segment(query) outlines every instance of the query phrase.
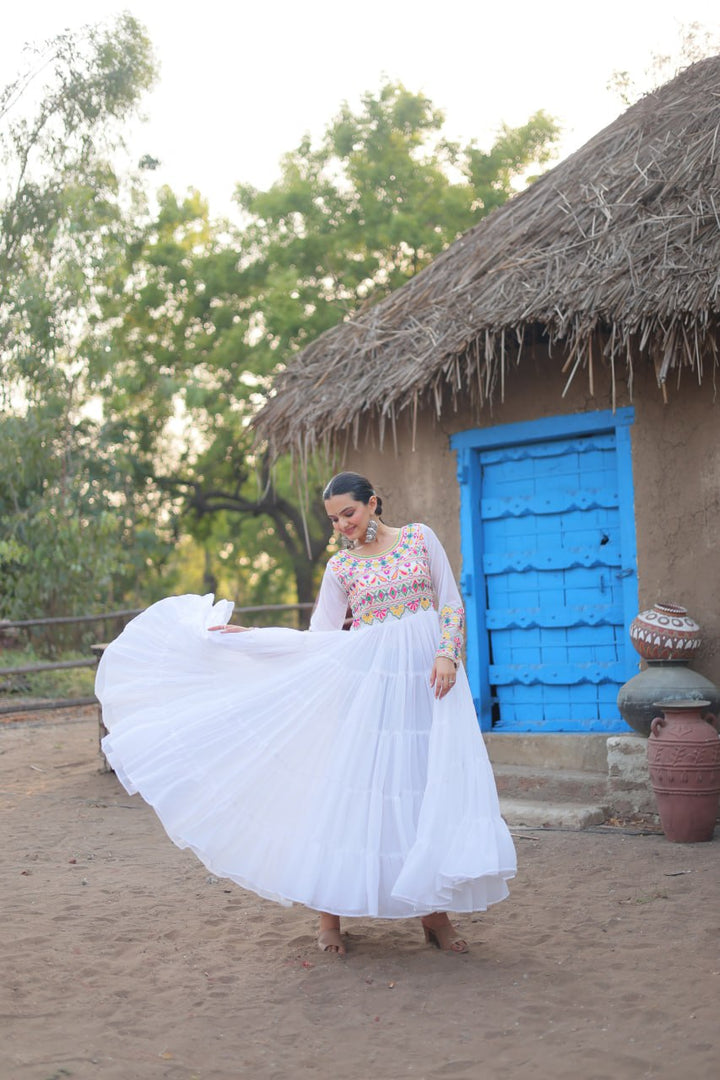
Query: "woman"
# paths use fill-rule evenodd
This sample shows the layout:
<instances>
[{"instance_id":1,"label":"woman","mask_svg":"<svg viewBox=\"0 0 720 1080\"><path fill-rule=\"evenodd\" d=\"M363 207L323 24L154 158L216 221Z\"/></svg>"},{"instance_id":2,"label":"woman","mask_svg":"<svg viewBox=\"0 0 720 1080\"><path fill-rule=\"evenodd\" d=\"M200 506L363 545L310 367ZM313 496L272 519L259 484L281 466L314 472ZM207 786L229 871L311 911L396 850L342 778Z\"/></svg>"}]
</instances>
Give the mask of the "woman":
<instances>
[{"instance_id":1,"label":"woman","mask_svg":"<svg viewBox=\"0 0 720 1080\"><path fill-rule=\"evenodd\" d=\"M340 916L421 917L426 940L447 951L466 952L446 913L478 911L504 898L516 865L513 844L499 811L495 786L461 660L463 609L446 555L431 529L418 523L392 529L382 521L382 504L365 477L341 472L323 491L326 512L346 547L328 561L309 633L279 628L251 630L226 625L233 606L207 597L172 597L155 604L131 623L103 654L96 687L109 733L103 750L128 792L138 791L154 806L170 837L181 847L190 847L210 870L279 903L299 902L320 912L319 949L343 955ZM350 606L352 632L339 634Z\"/></svg>"}]
</instances>

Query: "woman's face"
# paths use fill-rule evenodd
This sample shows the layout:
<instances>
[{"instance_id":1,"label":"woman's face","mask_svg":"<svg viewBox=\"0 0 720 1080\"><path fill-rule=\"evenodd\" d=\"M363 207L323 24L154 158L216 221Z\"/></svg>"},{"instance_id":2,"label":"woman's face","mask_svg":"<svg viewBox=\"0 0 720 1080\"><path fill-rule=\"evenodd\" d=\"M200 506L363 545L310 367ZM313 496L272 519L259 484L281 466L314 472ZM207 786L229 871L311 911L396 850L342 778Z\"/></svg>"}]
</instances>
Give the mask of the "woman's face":
<instances>
[{"instance_id":1,"label":"woman's face","mask_svg":"<svg viewBox=\"0 0 720 1080\"><path fill-rule=\"evenodd\" d=\"M357 501L349 494L333 495L325 501L326 511L335 531L349 539L361 542L367 530L368 523L374 512L377 502L376 496L372 496L367 504Z\"/></svg>"}]
</instances>

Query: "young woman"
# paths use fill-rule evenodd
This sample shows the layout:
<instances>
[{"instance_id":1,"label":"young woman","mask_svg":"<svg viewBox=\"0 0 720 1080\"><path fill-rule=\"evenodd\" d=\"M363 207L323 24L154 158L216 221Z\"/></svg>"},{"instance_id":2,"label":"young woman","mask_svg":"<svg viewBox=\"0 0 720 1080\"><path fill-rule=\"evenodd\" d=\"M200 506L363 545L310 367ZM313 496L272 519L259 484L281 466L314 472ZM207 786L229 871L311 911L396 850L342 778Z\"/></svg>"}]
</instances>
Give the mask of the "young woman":
<instances>
[{"instance_id":1,"label":"young woman","mask_svg":"<svg viewBox=\"0 0 720 1080\"><path fill-rule=\"evenodd\" d=\"M299 902L320 913L319 948L343 955L340 916L421 917L426 940L445 950L464 953L468 946L456 933L446 912L478 912L508 895L507 880L515 875L515 849L499 810L496 789L461 660L463 608L445 552L430 527L418 523L391 529L382 519L382 504L369 482L355 473L340 473L323 490L326 511L345 546L328 561L309 633L279 628L251 630L227 625L231 603L187 595L160 601L134 620L105 652L98 671L97 692L109 732L102 748L128 792L139 791L155 809L174 843L192 849L210 870L279 903ZM340 633L349 607L352 619L350 633Z\"/></svg>"}]
</instances>

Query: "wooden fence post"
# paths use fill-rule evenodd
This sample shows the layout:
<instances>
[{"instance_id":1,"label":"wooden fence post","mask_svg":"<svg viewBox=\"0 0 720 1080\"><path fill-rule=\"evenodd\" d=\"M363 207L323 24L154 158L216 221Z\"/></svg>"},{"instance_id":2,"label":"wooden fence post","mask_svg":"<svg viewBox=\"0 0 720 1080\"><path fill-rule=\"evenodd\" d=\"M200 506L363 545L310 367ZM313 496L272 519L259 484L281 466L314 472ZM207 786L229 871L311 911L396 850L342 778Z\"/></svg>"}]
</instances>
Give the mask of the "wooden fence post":
<instances>
[{"instance_id":1,"label":"wooden fence post","mask_svg":"<svg viewBox=\"0 0 720 1080\"><path fill-rule=\"evenodd\" d=\"M102 750L101 742L108 731L103 721L102 710L102 705L98 701L98 750L100 757L100 772L105 773L113 772L111 765ZM95 657L98 665L106 647L106 643L91 645L91 650Z\"/></svg>"}]
</instances>

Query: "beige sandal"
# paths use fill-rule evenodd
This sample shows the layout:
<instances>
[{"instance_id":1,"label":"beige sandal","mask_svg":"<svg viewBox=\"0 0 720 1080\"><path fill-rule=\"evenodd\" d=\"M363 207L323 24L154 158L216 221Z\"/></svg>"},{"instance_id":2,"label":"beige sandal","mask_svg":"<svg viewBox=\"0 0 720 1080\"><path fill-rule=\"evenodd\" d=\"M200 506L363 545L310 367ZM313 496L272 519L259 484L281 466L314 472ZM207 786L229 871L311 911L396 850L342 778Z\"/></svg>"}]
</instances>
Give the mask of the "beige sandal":
<instances>
[{"instance_id":1,"label":"beige sandal","mask_svg":"<svg viewBox=\"0 0 720 1080\"><path fill-rule=\"evenodd\" d=\"M347 953L342 939L342 935L339 929L335 928L320 930L317 940L318 947L321 952L334 952L339 956L343 956Z\"/></svg>"},{"instance_id":2,"label":"beige sandal","mask_svg":"<svg viewBox=\"0 0 720 1080\"><path fill-rule=\"evenodd\" d=\"M434 927L426 925L425 920L421 919L426 942L441 950L461 954L469 953L468 943L463 938L455 937L456 931L450 922L441 927Z\"/></svg>"}]
</instances>

